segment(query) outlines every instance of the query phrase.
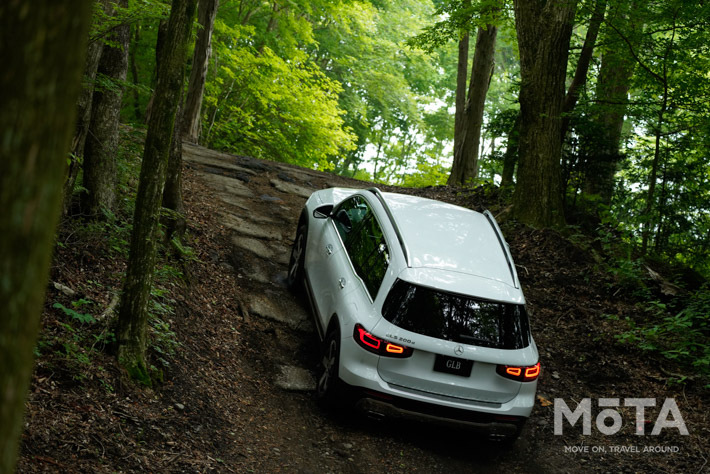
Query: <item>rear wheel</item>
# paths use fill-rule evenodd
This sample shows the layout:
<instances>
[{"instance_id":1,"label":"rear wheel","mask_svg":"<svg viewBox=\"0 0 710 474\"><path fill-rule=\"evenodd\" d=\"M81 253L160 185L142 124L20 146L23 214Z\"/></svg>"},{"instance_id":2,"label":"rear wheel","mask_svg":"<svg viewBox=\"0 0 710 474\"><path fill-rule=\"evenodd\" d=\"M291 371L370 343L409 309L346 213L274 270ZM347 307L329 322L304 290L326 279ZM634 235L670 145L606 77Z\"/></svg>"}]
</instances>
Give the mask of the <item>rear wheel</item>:
<instances>
[{"instance_id":1,"label":"rear wheel","mask_svg":"<svg viewBox=\"0 0 710 474\"><path fill-rule=\"evenodd\" d=\"M301 224L297 230L297 234L292 247L289 263L287 279L287 284L292 290L296 290L300 289L299 285L302 283L304 276L304 270L305 254L307 234L307 224Z\"/></svg>"},{"instance_id":2,"label":"rear wheel","mask_svg":"<svg viewBox=\"0 0 710 474\"><path fill-rule=\"evenodd\" d=\"M328 332L323 345L322 356L318 373L316 394L319 401L327 405L331 406L335 405L338 400L339 384L339 366L340 344L340 334L337 327Z\"/></svg>"}]
</instances>

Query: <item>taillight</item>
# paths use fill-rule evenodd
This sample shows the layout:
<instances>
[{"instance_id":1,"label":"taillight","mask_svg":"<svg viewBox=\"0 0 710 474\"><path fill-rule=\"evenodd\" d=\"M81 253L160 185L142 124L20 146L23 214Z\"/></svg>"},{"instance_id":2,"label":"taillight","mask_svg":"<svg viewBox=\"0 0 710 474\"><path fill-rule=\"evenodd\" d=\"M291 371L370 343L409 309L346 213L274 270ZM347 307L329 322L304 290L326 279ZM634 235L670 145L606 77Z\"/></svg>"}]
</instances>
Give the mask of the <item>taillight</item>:
<instances>
[{"instance_id":1,"label":"taillight","mask_svg":"<svg viewBox=\"0 0 710 474\"><path fill-rule=\"evenodd\" d=\"M523 382L529 382L537 379L541 370L540 361L536 365L530 366L516 366L498 365L496 369L498 374L506 378Z\"/></svg>"},{"instance_id":2,"label":"taillight","mask_svg":"<svg viewBox=\"0 0 710 474\"><path fill-rule=\"evenodd\" d=\"M363 348L368 351L376 354L382 356L400 358L405 358L411 356L413 352L411 348L393 343L379 338L369 333L364 327L359 324L355 324L353 336L356 342Z\"/></svg>"}]
</instances>

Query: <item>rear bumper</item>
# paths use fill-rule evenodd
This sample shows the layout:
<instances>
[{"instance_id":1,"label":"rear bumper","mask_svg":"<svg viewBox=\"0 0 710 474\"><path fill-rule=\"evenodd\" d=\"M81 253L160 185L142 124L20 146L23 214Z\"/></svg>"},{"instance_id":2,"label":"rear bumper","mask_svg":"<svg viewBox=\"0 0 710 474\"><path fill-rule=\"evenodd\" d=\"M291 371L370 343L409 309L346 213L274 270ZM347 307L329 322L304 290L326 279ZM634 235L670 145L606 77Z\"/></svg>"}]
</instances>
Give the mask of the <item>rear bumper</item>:
<instances>
[{"instance_id":1,"label":"rear bumper","mask_svg":"<svg viewBox=\"0 0 710 474\"><path fill-rule=\"evenodd\" d=\"M360 411L376 418L398 419L415 421L462 429L484 435L494 439L513 439L519 434L533 407L537 383L523 383L517 396L507 402L499 403L464 400L413 390L387 383L380 377L376 368L378 356L365 351L356 344L351 337L342 339L339 373L339 378L344 385L346 398Z\"/></svg>"},{"instance_id":2,"label":"rear bumper","mask_svg":"<svg viewBox=\"0 0 710 474\"><path fill-rule=\"evenodd\" d=\"M452 418L445 415L440 415L418 410L414 411L398 406L393 402L366 397L357 401L355 408L369 415L397 419L417 421L450 427L461 428L490 436L494 438L507 438L515 436L520 430L525 422L525 418L520 418L516 420L511 419L507 421L496 421L492 419L488 421L473 421L469 419L459 418ZM467 412L466 418L470 417L474 412Z\"/></svg>"},{"instance_id":3,"label":"rear bumper","mask_svg":"<svg viewBox=\"0 0 710 474\"><path fill-rule=\"evenodd\" d=\"M486 435L492 438L509 438L517 435L526 421L526 417L504 416L467 410L449 408L387 395L365 390L355 404L355 408L371 416L424 422L442 426L459 428Z\"/></svg>"}]
</instances>

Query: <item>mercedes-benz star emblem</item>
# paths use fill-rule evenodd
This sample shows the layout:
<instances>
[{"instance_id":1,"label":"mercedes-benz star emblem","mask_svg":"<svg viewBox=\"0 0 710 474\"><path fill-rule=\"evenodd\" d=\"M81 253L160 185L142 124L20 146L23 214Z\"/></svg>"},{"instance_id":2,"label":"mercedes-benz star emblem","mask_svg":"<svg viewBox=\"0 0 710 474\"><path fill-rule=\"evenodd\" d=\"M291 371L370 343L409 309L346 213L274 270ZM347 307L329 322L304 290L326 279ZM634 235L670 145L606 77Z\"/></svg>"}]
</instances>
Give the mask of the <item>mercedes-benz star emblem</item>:
<instances>
[{"instance_id":1,"label":"mercedes-benz star emblem","mask_svg":"<svg viewBox=\"0 0 710 474\"><path fill-rule=\"evenodd\" d=\"M458 356L460 356L463 354L464 350L464 348L460 345L459 345L454 349L454 353Z\"/></svg>"}]
</instances>

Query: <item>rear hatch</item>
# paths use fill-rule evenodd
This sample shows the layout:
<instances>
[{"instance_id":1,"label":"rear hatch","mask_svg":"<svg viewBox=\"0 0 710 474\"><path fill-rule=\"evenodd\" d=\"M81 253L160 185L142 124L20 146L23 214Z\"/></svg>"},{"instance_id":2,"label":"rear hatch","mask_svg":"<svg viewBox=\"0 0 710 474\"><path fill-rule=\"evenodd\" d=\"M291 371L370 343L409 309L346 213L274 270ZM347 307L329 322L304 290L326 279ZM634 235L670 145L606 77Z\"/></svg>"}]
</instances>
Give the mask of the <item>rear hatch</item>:
<instances>
[{"instance_id":1,"label":"rear hatch","mask_svg":"<svg viewBox=\"0 0 710 474\"><path fill-rule=\"evenodd\" d=\"M522 383L502 377L495 372L498 365L530 366L537 363L538 355L531 338L527 316L524 305L489 301L428 288L397 279L384 303L382 312L383 318L372 331L378 336L411 347L414 351L411 357L400 359L381 357L378 364L378 373L384 381L404 391L423 392L430 396L458 399L496 405L511 401L518 393Z\"/></svg>"}]
</instances>

